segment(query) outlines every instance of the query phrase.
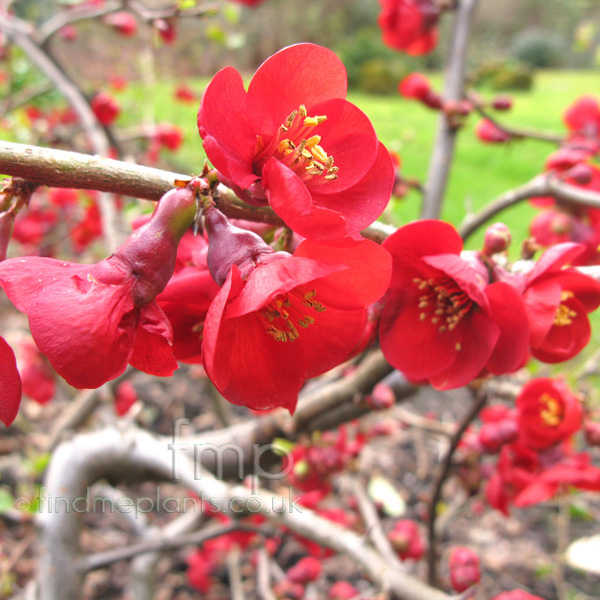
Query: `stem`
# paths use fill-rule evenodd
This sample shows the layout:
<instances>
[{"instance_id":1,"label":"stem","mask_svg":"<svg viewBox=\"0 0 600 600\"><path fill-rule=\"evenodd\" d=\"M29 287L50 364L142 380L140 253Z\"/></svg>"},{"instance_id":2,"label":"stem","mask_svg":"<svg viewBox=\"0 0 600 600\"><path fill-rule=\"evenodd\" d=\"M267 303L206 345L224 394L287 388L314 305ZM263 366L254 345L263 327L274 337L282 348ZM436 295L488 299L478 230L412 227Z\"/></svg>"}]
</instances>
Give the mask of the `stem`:
<instances>
[{"instance_id":1,"label":"stem","mask_svg":"<svg viewBox=\"0 0 600 600\"><path fill-rule=\"evenodd\" d=\"M438 218L440 214L454 153L457 129L451 126L446 115L441 112L433 151L430 161L424 199L421 214L422 218ZM454 28L446 65L446 76L443 95L445 101L458 101L462 100L464 93L466 55L472 18L477 7L479 0L461 0L458 6L455 17Z\"/></svg>"},{"instance_id":2,"label":"stem","mask_svg":"<svg viewBox=\"0 0 600 600\"><path fill-rule=\"evenodd\" d=\"M477 416L484 406L487 400L487 393L480 393L476 398L475 402L470 410L464 418L452 439L435 483L434 489L428 509L429 517L427 525L428 535L427 565L428 567L428 583L433 586L437 586L437 561L438 557L436 523L437 515L437 506L441 498L442 489L450 471L454 454L459 444L464 433L471 423Z\"/></svg>"}]
</instances>

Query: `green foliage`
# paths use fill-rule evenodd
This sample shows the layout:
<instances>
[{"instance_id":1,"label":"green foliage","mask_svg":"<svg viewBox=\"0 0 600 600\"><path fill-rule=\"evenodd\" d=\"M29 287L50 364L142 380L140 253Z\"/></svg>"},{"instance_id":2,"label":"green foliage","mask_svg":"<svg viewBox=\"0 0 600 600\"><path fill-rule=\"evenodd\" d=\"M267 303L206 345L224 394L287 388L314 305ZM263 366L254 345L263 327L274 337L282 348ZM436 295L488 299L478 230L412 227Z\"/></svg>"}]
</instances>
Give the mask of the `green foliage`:
<instances>
[{"instance_id":1,"label":"green foliage","mask_svg":"<svg viewBox=\"0 0 600 600\"><path fill-rule=\"evenodd\" d=\"M359 75L356 87L363 92L375 94L388 94L397 93L397 89L398 83L407 73L398 68L394 68L385 60L376 58L361 63L359 67Z\"/></svg>"},{"instance_id":2,"label":"green foliage","mask_svg":"<svg viewBox=\"0 0 600 600\"><path fill-rule=\"evenodd\" d=\"M526 64L533 68L548 68L557 67L562 65L566 50L562 39L553 32L541 29L527 29L516 35L512 43L511 54L513 58Z\"/></svg>"},{"instance_id":3,"label":"green foliage","mask_svg":"<svg viewBox=\"0 0 600 600\"><path fill-rule=\"evenodd\" d=\"M385 46L381 40L381 35L379 29L375 27L368 27L358 30L355 35L346 37L334 49L345 65L348 73L349 87L375 93L387 93L394 91L401 78L418 65L414 60ZM392 78L396 78L392 86L391 82Z\"/></svg>"},{"instance_id":4,"label":"green foliage","mask_svg":"<svg viewBox=\"0 0 600 600\"><path fill-rule=\"evenodd\" d=\"M511 90L516 90L527 91L531 89L533 84L533 73L530 68L521 63L513 62L491 61L480 66L474 75L472 84L477 87L484 86L496 91Z\"/></svg>"}]
</instances>

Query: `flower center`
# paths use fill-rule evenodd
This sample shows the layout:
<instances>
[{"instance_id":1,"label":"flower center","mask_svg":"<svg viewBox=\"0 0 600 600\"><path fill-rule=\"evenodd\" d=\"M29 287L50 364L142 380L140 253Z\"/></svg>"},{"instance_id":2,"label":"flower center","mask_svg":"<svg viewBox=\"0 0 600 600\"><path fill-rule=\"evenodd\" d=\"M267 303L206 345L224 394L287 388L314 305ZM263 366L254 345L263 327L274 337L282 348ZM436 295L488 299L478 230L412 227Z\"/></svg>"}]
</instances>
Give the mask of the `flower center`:
<instances>
[{"instance_id":1,"label":"flower center","mask_svg":"<svg viewBox=\"0 0 600 600\"><path fill-rule=\"evenodd\" d=\"M323 312L327 309L316 300L316 290L303 291L297 288L291 292L279 295L258 313L265 320L267 326L265 331L277 341L285 342L294 341L300 336L297 326L306 329L315 323L315 317L305 313L316 312Z\"/></svg>"},{"instance_id":2,"label":"flower center","mask_svg":"<svg viewBox=\"0 0 600 600\"><path fill-rule=\"evenodd\" d=\"M460 288L454 280L447 278L436 281L432 279L427 280L416 278L412 280L417 286L421 294L418 298L419 302L418 307L421 311L419 317L422 322L429 318L433 325L437 327L439 332L451 331L459 324L462 319L471 309L473 302L469 296ZM462 349L458 343L456 350Z\"/></svg>"},{"instance_id":3,"label":"flower center","mask_svg":"<svg viewBox=\"0 0 600 600\"><path fill-rule=\"evenodd\" d=\"M554 319L554 325L560 326L564 326L572 324L572 318L578 315L577 313L566 305L562 303L575 295L570 291L561 291L561 303L557 308L556 313Z\"/></svg>"},{"instance_id":4,"label":"flower center","mask_svg":"<svg viewBox=\"0 0 600 600\"><path fill-rule=\"evenodd\" d=\"M254 169L256 174L260 175L263 166L269 158L274 157L291 169L304 182L316 178L321 181L328 181L337 179L338 167L333 166L334 160L332 156L328 156L324 149L320 146L321 136L317 135L311 135L313 128L326 120L327 116L308 116L304 105L300 105L299 109L293 111L279 128L276 134L267 145L261 136L257 135L255 148Z\"/></svg>"},{"instance_id":5,"label":"flower center","mask_svg":"<svg viewBox=\"0 0 600 600\"><path fill-rule=\"evenodd\" d=\"M562 412L562 404L556 399L548 393L544 393L540 398L540 402L542 406L542 410L540 411L540 415L543 422L550 427L556 427L561 423L563 415Z\"/></svg>"}]
</instances>

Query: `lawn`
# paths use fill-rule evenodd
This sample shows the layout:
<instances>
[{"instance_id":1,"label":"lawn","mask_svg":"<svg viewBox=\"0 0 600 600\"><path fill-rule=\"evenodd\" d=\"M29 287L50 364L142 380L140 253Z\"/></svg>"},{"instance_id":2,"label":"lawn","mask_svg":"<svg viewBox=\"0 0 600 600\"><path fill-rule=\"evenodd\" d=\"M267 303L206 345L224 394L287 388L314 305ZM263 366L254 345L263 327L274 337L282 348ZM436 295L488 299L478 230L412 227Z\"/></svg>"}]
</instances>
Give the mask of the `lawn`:
<instances>
[{"instance_id":1,"label":"lawn","mask_svg":"<svg viewBox=\"0 0 600 600\"><path fill-rule=\"evenodd\" d=\"M541 171L547 156L555 148L552 144L534 140L525 140L503 145L484 145L475 138L473 130L478 118L473 114L459 138L454 166L452 170L442 217L455 224L459 224L469 209L478 209L503 192L527 181ZM376 96L353 92L348 97L371 117L380 138L389 148L401 152L404 175L423 180L427 173L429 157L434 138L438 115L420 104L406 100L398 95ZM532 92L514 92L514 108L509 112L496 114L508 125L557 133L563 132L561 117L564 108L582 94L591 93L600 89L600 73L596 71L579 72L538 72ZM197 172L204 159L201 143L196 134L196 104L185 105L172 100L173 84L162 82L149 94L139 86L132 85L121 97L123 103L134 105L149 100L154 103L155 120L176 123L186 131L185 147L174 157L173 166L184 172ZM411 193L406 199L394 201L386 217L398 225L417 218L421 202L417 193ZM534 210L524 204L505 211L501 217L512 229L514 238L519 242L527 236L527 227ZM200 93L206 81L186 82ZM472 238L469 245L476 248L483 238L481 233ZM141 117L138 111L126 111L132 121ZM437 88L441 87L441 77L432 76ZM492 97L494 93L481 90L483 97Z\"/></svg>"}]
</instances>

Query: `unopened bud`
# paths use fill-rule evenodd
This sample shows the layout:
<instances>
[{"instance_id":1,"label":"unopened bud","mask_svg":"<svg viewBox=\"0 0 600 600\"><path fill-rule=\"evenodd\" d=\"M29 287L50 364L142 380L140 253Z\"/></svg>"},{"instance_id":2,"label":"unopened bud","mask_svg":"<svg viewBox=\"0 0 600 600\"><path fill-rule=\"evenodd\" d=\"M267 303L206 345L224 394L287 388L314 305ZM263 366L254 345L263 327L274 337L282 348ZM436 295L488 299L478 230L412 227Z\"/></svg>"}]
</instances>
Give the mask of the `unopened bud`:
<instances>
[{"instance_id":1,"label":"unopened bud","mask_svg":"<svg viewBox=\"0 0 600 600\"><path fill-rule=\"evenodd\" d=\"M569 170L565 172L565 176L574 181L575 183L583 186L588 184L592 181L593 175L593 171L591 166L587 164L583 163L578 163Z\"/></svg>"},{"instance_id":2,"label":"unopened bud","mask_svg":"<svg viewBox=\"0 0 600 600\"><path fill-rule=\"evenodd\" d=\"M367 403L376 410L384 410L389 408L395 404L395 396L393 390L387 385L379 382L373 389L372 394L367 397Z\"/></svg>"},{"instance_id":3,"label":"unopened bud","mask_svg":"<svg viewBox=\"0 0 600 600\"><path fill-rule=\"evenodd\" d=\"M594 421L587 421L583 428L584 433L587 444L591 446L600 446L600 422Z\"/></svg>"},{"instance_id":4,"label":"unopened bud","mask_svg":"<svg viewBox=\"0 0 600 600\"><path fill-rule=\"evenodd\" d=\"M476 553L472 549L464 547L454 548L450 556L449 563L451 582L453 589L460 593L466 590L479 581L481 576L479 566L479 559Z\"/></svg>"},{"instance_id":5,"label":"unopened bud","mask_svg":"<svg viewBox=\"0 0 600 600\"><path fill-rule=\"evenodd\" d=\"M509 228L504 224L499 222L488 227L485 234L483 252L486 255L490 256L494 254L506 251L509 247L511 242L511 234Z\"/></svg>"},{"instance_id":6,"label":"unopened bud","mask_svg":"<svg viewBox=\"0 0 600 600\"><path fill-rule=\"evenodd\" d=\"M511 97L506 95L502 95L494 98L492 102L492 107L496 110L504 111L512 108L513 101Z\"/></svg>"}]
</instances>

